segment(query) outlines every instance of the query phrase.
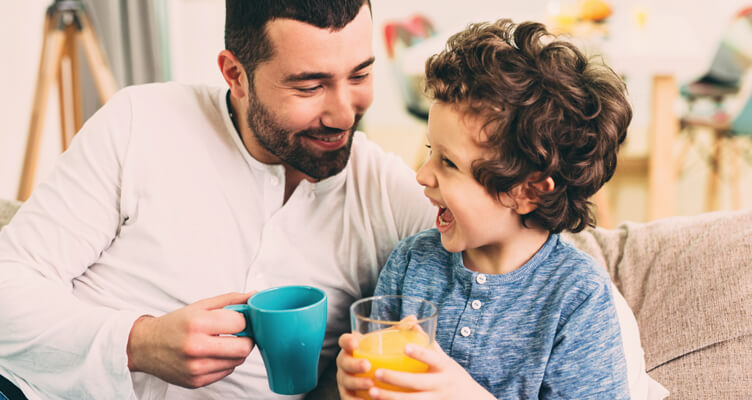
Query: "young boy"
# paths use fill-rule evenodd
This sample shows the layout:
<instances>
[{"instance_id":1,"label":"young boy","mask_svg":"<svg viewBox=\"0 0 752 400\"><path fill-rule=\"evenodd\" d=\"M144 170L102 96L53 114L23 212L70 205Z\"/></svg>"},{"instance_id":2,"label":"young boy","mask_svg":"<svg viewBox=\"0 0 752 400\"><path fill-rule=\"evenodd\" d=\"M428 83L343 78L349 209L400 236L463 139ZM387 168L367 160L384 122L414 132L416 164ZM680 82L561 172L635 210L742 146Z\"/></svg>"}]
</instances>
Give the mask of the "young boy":
<instances>
[{"instance_id":1,"label":"young boy","mask_svg":"<svg viewBox=\"0 0 752 400\"><path fill-rule=\"evenodd\" d=\"M356 390L367 390L372 399L456 399L527 398L628 399L627 370L608 273L591 258L560 240L558 233L564 230L577 232L595 223L588 200L614 173L619 148L632 115L623 83L610 68L589 62L572 44L551 40L543 25L535 23L512 24L509 20L475 24L450 38L444 51L430 58L426 65L427 88L435 100L430 111L428 130L430 157L416 175L428 198L439 208L435 228L403 240L389 258L379 278L375 294L399 294L423 297L439 306L437 345L432 349L407 345L406 354L429 365L429 372L421 375L378 369L374 379L423 394L397 393L374 387L373 380L353 375L369 370L368 361L351 357L358 340L351 334L341 336L338 363L338 383L342 399L354 399Z\"/></svg>"}]
</instances>

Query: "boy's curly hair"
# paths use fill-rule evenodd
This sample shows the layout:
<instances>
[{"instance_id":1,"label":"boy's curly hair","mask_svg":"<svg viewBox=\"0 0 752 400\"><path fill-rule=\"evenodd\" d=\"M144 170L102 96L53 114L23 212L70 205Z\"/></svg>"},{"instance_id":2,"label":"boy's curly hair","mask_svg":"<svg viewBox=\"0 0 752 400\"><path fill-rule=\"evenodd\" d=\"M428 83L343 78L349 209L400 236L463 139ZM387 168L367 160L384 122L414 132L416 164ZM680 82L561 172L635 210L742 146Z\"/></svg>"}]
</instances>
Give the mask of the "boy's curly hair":
<instances>
[{"instance_id":1,"label":"boy's curly hair","mask_svg":"<svg viewBox=\"0 0 752 400\"><path fill-rule=\"evenodd\" d=\"M461 106L464 111L484 118L487 140L481 145L491 150L496 157L489 160L476 160L473 164L473 175L494 197L507 192L537 171L544 177L552 177L555 183L554 191L538 194L538 208L523 217L523 223L531 221L553 232L568 230L577 232L595 223L588 199L612 177L616 166L618 149L624 138L633 113L626 97L626 86L613 70L602 64L591 62L571 43L553 39L541 23L527 22L516 25L506 18L493 23L476 23L451 37L442 52L431 57L426 63L426 89L435 100Z\"/></svg>"}]
</instances>

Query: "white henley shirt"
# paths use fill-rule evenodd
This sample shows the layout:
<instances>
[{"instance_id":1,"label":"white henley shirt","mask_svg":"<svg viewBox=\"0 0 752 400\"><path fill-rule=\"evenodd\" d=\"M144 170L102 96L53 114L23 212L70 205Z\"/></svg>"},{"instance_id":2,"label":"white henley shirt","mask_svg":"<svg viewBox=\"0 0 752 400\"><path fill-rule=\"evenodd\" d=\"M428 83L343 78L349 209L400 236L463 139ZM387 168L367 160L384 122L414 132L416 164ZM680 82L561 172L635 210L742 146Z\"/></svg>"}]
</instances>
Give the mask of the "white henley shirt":
<instances>
[{"instance_id":1,"label":"white henley shirt","mask_svg":"<svg viewBox=\"0 0 752 400\"><path fill-rule=\"evenodd\" d=\"M338 336L349 329L348 305L373 290L379 270L399 240L431 226L436 214L415 181L413 171L396 156L383 151L359 132L355 134L350 161L341 173L317 183L302 181L284 205L284 167L262 164L248 154L230 120L225 99L226 89L168 84L139 85L121 90L84 125L69 149L59 159L51 175L43 180L0 237L0 373L14 381L32 399L180 399L235 398L276 399L268 388L263 364L256 349L244 364L223 380L199 389L187 390L142 373L132 373L127 369L126 344L134 320L143 314L162 315L199 300L232 291L245 292L284 284L308 284L323 288L328 294L328 324L321 365L336 358Z\"/></svg>"}]
</instances>

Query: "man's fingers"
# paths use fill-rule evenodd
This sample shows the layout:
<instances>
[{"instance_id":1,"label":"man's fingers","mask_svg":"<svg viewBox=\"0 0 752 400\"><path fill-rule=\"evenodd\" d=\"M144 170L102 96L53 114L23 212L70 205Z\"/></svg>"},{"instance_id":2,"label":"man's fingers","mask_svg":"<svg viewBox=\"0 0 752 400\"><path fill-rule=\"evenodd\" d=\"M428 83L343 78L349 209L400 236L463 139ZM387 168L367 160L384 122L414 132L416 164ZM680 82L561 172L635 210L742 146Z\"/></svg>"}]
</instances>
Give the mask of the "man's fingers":
<instances>
[{"instance_id":1,"label":"man's fingers","mask_svg":"<svg viewBox=\"0 0 752 400\"><path fill-rule=\"evenodd\" d=\"M205 386L220 380L229 375L235 370L233 369L229 369L221 371L199 376L195 376L188 381L184 386L190 388L197 388Z\"/></svg>"},{"instance_id":2,"label":"man's fingers","mask_svg":"<svg viewBox=\"0 0 752 400\"><path fill-rule=\"evenodd\" d=\"M256 292L241 293L237 292L232 292L197 301L192 305L208 310L218 309L233 304L242 304L247 302L248 298Z\"/></svg>"},{"instance_id":3,"label":"man's fingers","mask_svg":"<svg viewBox=\"0 0 752 400\"><path fill-rule=\"evenodd\" d=\"M246 337L224 336L203 336L201 339L185 345L184 351L189 357L196 358L221 358L228 359L243 358L248 356L252 350L254 345L252 340Z\"/></svg>"},{"instance_id":4,"label":"man's fingers","mask_svg":"<svg viewBox=\"0 0 752 400\"><path fill-rule=\"evenodd\" d=\"M224 371L231 370L240 365L245 361L245 358L234 358L230 359L216 358L202 358L198 359L195 359L188 361L187 366L189 375L194 376L202 376L211 375Z\"/></svg>"},{"instance_id":5,"label":"man's fingers","mask_svg":"<svg viewBox=\"0 0 752 400\"><path fill-rule=\"evenodd\" d=\"M243 331L246 327L246 320L243 314L236 311L224 309L216 309L207 312L201 315L202 319L195 322L201 324L200 330L210 335L233 334Z\"/></svg>"}]
</instances>

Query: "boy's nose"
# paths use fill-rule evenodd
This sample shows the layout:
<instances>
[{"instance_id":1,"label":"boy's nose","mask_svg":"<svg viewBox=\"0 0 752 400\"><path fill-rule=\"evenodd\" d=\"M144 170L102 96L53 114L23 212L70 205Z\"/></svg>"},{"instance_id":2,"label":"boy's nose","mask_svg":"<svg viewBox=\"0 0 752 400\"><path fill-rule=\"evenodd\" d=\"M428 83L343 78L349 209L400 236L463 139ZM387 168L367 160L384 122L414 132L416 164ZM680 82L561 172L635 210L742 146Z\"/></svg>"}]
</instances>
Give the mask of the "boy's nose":
<instances>
[{"instance_id":1,"label":"boy's nose","mask_svg":"<svg viewBox=\"0 0 752 400\"><path fill-rule=\"evenodd\" d=\"M428 187L436 187L436 179L434 174L430 165L431 162L430 157L419 169L416 174L416 179L420 185Z\"/></svg>"}]
</instances>

